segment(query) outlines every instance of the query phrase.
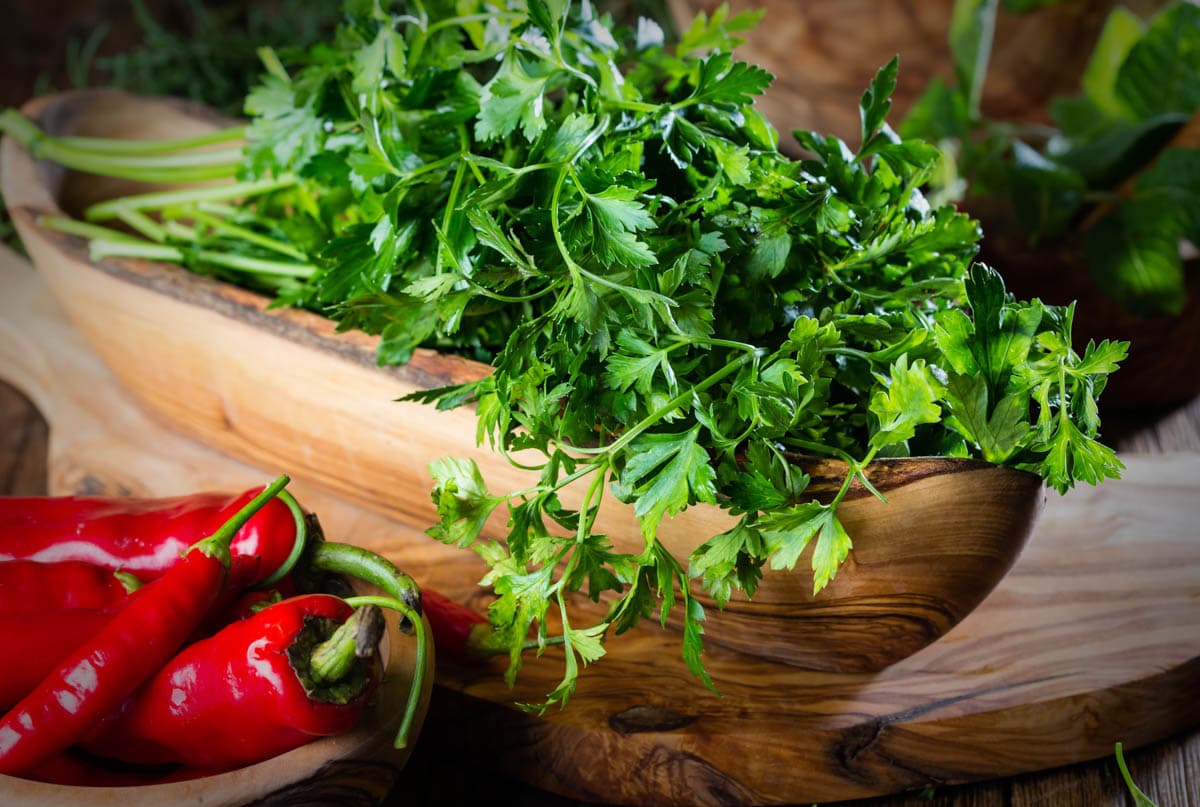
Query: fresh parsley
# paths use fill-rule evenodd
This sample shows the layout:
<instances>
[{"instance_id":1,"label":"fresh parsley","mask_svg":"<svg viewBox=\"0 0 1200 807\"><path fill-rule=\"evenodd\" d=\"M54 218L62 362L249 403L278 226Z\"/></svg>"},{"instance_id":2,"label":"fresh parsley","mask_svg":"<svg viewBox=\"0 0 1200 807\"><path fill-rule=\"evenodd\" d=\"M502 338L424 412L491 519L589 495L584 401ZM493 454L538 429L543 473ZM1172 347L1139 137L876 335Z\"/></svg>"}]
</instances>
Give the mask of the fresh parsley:
<instances>
[{"instance_id":1,"label":"fresh parsley","mask_svg":"<svg viewBox=\"0 0 1200 807\"><path fill-rule=\"evenodd\" d=\"M493 491L473 462L449 458L433 461L434 539L476 551L490 568L482 582L496 592L489 614L496 641L510 649L509 680L518 674L525 644L562 643L565 675L540 708L569 701L582 667L603 657L607 638L653 616L681 615L683 659L711 687L703 665L703 608L691 592L694 579L722 606L737 589L753 594L764 569L789 570L806 563L817 592L834 578L854 544L837 511L855 478L867 486L875 457L918 455L978 457L1041 474L1057 490L1118 475L1121 464L1099 438L1098 396L1127 346L1104 341L1076 354L1070 340L1073 309L1014 300L996 271L972 262L979 236L977 224L947 205L933 206L920 190L939 163L936 147L897 135L885 122L899 64L881 68L861 98L862 132L857 145L814 132L793 133L808 156L798 161L778 151L779 136L754 106L771 76L730 54L757 14L701 14L672 47L652 22L626 29L585 3L424 2L402 9L355 0L333 40L289 61L265 52L268 73L247 99L250 121L234 185L115 200L89 209L90 221L56 224L92 237L95 255L152 254L277 293L279 304L309 306L350 328L381 334L380 362L404 362L418 344L456 351L491 363L486 379L411 396L439 407L475 406L479 439L533 474L524 491ZM728 509L739 521L683 558L672 555L657 538L662 521L700 503ZM0 123L45 156L92 171L115 165L87 144L57 142L9 114ZM631 506L641 525L642 547L623 553L594 529L597 509L607 496ZM799 457L840 457L849 467L832 501L816 501ZM504 541L483 537L484 524L496 511L508 515ZM604 604L602 618L581 621L576 594ZM120 169L167 180L168 169L136 161ZM143 242L104 228L114 218L141 232ZM579 509L567 508L559 494L570 484L583 493Z\"/></svg>"}]
</instances>

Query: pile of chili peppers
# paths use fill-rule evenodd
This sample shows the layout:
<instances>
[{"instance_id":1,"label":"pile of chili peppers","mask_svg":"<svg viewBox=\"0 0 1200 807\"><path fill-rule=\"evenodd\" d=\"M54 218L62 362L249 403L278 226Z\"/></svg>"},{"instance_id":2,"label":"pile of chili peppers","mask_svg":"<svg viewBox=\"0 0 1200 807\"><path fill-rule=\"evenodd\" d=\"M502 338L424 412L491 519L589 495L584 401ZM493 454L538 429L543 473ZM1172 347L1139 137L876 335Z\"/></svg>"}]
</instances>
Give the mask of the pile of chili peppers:
<instances>
[{"instance_id":1,"label":"pile of chili peppers","mask_svg":"<svg viewBox=\"0 0 1200 807\"><path fill-rule=\"evenodd\" d=\"M420 588L388 560L359 547L325 541L318 522L286 492L286 475L267 486L232 495L206 493L169 499L73 497L0 497L0 645L13 651L0 672L0 773L65 784L124 785L192 778L259 762L310 741L354 728L383 675L378 646L384 624L380 606L400 613L400 630L415 634L415 672L395 743L404 747L416 712L428 647ZM435 639L451 658L472 659L491 654L484 617L431 591L424 607ZM381 588L383 596L337 596L348 591L347 576Z\"/></svg>"}]
</instances>

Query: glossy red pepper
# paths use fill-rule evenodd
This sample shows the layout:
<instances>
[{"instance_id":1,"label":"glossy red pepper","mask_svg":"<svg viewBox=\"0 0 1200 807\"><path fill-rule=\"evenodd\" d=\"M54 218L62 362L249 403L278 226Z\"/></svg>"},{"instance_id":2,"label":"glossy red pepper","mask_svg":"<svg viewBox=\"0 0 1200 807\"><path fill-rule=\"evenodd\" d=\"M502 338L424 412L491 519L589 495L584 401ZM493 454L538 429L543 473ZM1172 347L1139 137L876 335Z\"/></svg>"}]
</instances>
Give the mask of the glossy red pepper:
<instances>
[{"instance_id":1,"label":"glossy red pepper","mask_svg":"<svg viewBox=\"0 0 1200 807\"><path fill-rule=\"evenodd\" d=\"M79 561L67 561L52 563L19 560L0 563L0 617L63 610L96 610L118 608L126 602L130 592L138 586L138 580L122 572L116 572Z\"/></svg>"},{"instance_id":2,"label":"glossy red pepper","mask_svg":"<svg viewBox=\"0 0 1200 807\"><path fill-rule=\"evenodd\" d=\"M17 616L0 616L0 647L7 648L4 663L0 664L0 710L7 709L18 702L30 692L73 651L98 633L113 617L113 611L85 610L55 610Z\"/></svg>"},{"instance_id":3,"label":"glossy red pepper","mask_svg":"<svg viewBox=\"0 0 1200 807\"><path fill-rule=\"evenodd\" d=\"M319 737L343 733L354 727L378 679L377 643L382 622L376 609L372 618L380 619L373 638L354 640L368 614L331 595L311 594L283 600L242 621L232 623L213 636L186 647L148 681L114 718L106 720L84 748L122 761L146 764L178 763L216 769L238 767L265 760ZM332 671L332 676L322 681L318 670Z\"/></svg>"},{"instance_id":4,"label":"glossy red pepper","mask_svg":"<svg viewBox=\"0 0 1200 807\"><path fill-rule=\"evenodd\" d=\"M108 569L132 573L144 581L158 577L177 562L184 550L212 533L263 489L255 488L239 494L207 493L167 498L37 497L0 497L0 561L29 560L44 562L81 561ZM231 545L230 588L242 588L267 582L284 573L299 554L306 536L307 521L301 509L286 492L266 506L238 532Z\"/></svg>"},{"instance_id":5,"label":"glossy red pepper","mask_svg":"<svg viewBox=\"0 0 1200 807\"><path fill-rule=\"evenodd\" d=\"M105 716L111 713L173 656L217 600L230 566L229 544L237 531L288 482L286 475L275 482L206 538L196 543L161 577L140 589L101 631L78 648L0 720L0 773L17 775L40 764L76 743Z\"/></svg>"},{"instance_id":6,"label":"glossy red pepper","mask_svg":"<svg viewBox=\"0 0 1200 807\"><path fill-rule=\"evenodd\" d=\"M488 645L493 634L484 616L434 590L425 587L422 591L423 612L428 620L438 654L444 654L459 661L473 661L506 652L507 649Z\"/></svg>"}]
</instances>

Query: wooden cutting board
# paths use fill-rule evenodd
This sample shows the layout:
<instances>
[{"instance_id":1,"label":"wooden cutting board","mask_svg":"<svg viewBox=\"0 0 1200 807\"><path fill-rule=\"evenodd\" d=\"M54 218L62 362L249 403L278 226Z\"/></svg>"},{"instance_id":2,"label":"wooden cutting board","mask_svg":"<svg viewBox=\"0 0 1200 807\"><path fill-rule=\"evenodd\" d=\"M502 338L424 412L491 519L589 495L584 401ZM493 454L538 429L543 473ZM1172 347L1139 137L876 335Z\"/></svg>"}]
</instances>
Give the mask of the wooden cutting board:
<instances>
[{"instance_id":1,"label":"wooden cutting board","mask_svg":"<svg viewBox=\"0 0 1200 807\"><path fill-rule=\"evenodd\" d=\"M721 804L829 801L883 794L910 788L999 777L1111 755L1114 741L1141 746L1200 722L1200 455L1126 456L1126 479L1049 500L1039 526L1015 568L980 607L939 642L876 676L809 672L710 647L705 659L721 694L709 693L685 671L676 635L647 626L610 640L608 656L586 672L568 708L538 717L513 708L514 701L536 701L557 683L561 658L530 659L513 691L503 685L500 662L467 668L439 661L437 690L420 740L439 754L471 759L543 788L584 800L635 804ZM252 468L175 433L145 415L83 343L30 265L3 249L0 253L0 375L26 392L50 422L49 463L51 492L163 495L202 489L235 489L266 480L286 468ZM483 609L487 592L474 585L484 569L473 554L444 547L413 529L362 509L298 478L292 488L303 503L320 514L328 534L387 554L422 583Z\"/></svg>"}]
</instances>

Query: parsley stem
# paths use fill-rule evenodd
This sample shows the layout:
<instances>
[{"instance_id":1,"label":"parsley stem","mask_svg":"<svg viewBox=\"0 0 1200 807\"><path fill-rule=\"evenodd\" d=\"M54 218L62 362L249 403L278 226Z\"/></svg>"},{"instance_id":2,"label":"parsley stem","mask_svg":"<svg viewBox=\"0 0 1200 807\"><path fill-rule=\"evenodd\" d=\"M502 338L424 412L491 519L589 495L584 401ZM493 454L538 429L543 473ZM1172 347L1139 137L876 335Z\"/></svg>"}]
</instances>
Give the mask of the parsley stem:
<instances>
[{"instance_id":1,"label":"parsley stem","mask_svg":"<svg viewBox=\"0 0 1200 807\"><path fill-rule=\"evenodd\" d=\"M245 136L245 126L232 126L193 137L172 139L145 140L116 139L93 137L71 136L62 136L54 138L60 144L74 150L110 154L130 154L147 155L182 151L239 140Z\"/></svg>"},{"instance_id":2,"label":"parsley stem","mask_svg":"<svg viewBox=\"0 0 1200 807\"><path fill-rule=\"evenodd\" d=\"M117 213L117 218L152 241L162 243L168 239L165 228L146 215L137 210L125 208L121 208Z\"/></svg>"},{"instance_id":3,"label":"parsley stem","mask_svg":"<svg viewBox=\"0 0 1200 807\"><path fill-rule=\"evenodd\" d=\"M38 225L52 230L89 239L101 239L112 241L143 243L141 239L122 231L65 217L51 216L42 216L38 218Z\"/></svg>"},{"instance_id":4,"label":"parsley stem","mask_svg":"<svg viewBox=\"0 0 1200 807\"><path fill-rule=\"evenodd\" d=\"M185 251L179 248L160 244L118 241L94 240L91 245L91 257L98 260L111 257L130 257L181 263L195 263L208 264L258 275L282 277L308 278L316 271L315 267L305 264L286 263L210 250ZM187 261L190 256L195 261Z\"/></svg>"},{"instance_id":5,"label":"parsley stem","mask_svg":"<svg viewBox=\"0 0 1200 807\"><path fill-rule=\"evenodd\" d=\"M523 15L512 12L497 12L492 13L463 15L440 19L430 24L424 29L424 33L428 35L441 28L475 22L486 22L505 19L515 22L523 21Z\"/></svg>"},{"instance_id":6,"label":"parsley stem","mask_svg":"<svg viewBox=\"0 0 1200 807\"><path fill-rule=\"evenodd\" d=\"M603 100L603 105L611 107L631 111L643 113L659 113L663 111L663 107L659 105L636 101L606 97Z\"/></svg>"},{"instance_id":7,"label":"parsley stem","mask_svg":"<svg viewBox=\"0 0 1200 807\"><path fill-rule=\"evenodd\" d=\"M707 389L738 370L751 358L761 356L762 350L756 350L752 353L744 353L722 367L702 381L671 398L668 402L623 434L605 449L599 449L613 455L623 449L641 433L665 417L695 395Z\"/></svg>"},{"instance_id":8,"label":"parsley stem","mask_svg":"<svg viewBox=\"0 0 1200 807\"><path fill-rule=\"evenodd\" d=\"M207 226L215 232L228 234L244 241L299 260L306 260L307 256L301 251L286 243L249 229L229 222L204 210L198 206L189 211L190 216L196 221Z\"/></svg>"},{"instance_id":9,"label":"parsley stem","mask_svg":"<svg viewBox=\"0 0 1200 807\"><path fill-rule=\"evenodd\" d=\"M93 205L84 211L84 217L89 221L100 221L115 217L120 209L150 209L203 201L214 201L249 197L293 186L299 181L289 174L278 178L225 184L198 188L191 188L126 196Z\"/></svg>"}]
</instances>

